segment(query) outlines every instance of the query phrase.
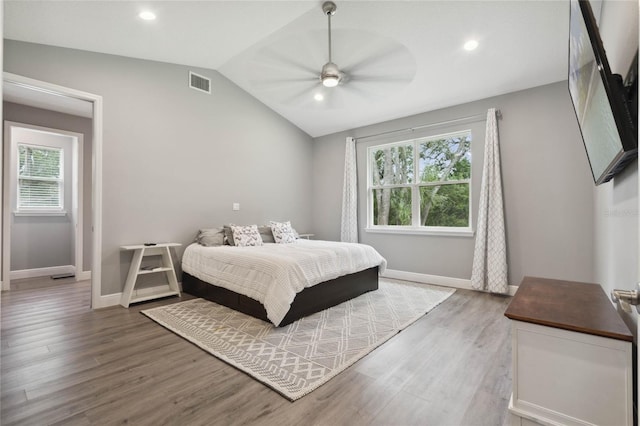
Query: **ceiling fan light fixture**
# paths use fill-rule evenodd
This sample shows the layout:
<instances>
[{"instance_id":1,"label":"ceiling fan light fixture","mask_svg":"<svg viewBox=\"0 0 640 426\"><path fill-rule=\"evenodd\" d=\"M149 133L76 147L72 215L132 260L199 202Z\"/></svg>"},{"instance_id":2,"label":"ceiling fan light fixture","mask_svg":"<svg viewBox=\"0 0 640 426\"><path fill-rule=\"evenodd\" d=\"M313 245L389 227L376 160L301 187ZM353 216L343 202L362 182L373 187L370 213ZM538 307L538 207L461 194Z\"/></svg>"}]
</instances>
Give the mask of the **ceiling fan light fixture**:
<instances>
[{"instance_id":1,"label":"ceiling fan light fixture","mask_svg":"<svg viewBox=\"0 0 640 426\"><path fill-rule=\"evenodd\" d=\"M468 51L472 51L476 49L477 48L479 44L478 41L471 39L472 40L468 40L464 45L464 49Z\"/></svg>"},{"instance_id":2,"label":"ceiling fan light fixture","mask_svg":"<svg viewBox=\"0 0 640 426\"><path fill-rule=\"evenodd\" d=\"M325 87L335 87L339 84L341 79L341 75L337 65L331 62L329 62L323 66L320 79L321 79L322 83Z\"/></svg>"},{"instance_id":3,"label":"ceiling fan light fixture","mask_svg":"<svg viewBox=\"0 0 640 426\"><path fill-rule=\"evenodd\" d=\"M150 11L141 11L138 16L142 19L146 21L151 21L156 19L156 14Z\"/></svg>"},{"instance_id":4,"label":"ceiling fan light fixture","mask_svg":"<svg viewBox=\"0 0 640 426\"><path fill-rule=\"evenodd\" d=\"M339 84L339 78L335 76L325 76L322 80L322 84L326 87L330 88L335 87Z\"/></svg>"}]
</instances>

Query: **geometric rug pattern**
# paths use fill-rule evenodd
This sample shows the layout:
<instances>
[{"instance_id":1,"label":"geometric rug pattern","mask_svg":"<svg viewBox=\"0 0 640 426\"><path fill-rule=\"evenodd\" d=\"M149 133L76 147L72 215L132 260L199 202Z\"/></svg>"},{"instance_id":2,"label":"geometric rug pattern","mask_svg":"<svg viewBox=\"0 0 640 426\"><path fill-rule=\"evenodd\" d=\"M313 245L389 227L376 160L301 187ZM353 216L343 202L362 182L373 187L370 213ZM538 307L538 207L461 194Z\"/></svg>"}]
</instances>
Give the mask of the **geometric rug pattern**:
<instances>
[{"instance_id":1,"label":"geometric rug pattern","mask_svg":"<svg viewBox=\"0 0 640 426\"><path fill-rule=\"evenodd\" d=\"M422 284L381 280L378 290L370 292L321 312L303 318L287 326L278 328L271 324L203 299L195 299L141 311L149 318L213 355L239 369L293 401L307 394L328 381L415 321L452 295L456 290Z\"/></svg>"}]
</instances>

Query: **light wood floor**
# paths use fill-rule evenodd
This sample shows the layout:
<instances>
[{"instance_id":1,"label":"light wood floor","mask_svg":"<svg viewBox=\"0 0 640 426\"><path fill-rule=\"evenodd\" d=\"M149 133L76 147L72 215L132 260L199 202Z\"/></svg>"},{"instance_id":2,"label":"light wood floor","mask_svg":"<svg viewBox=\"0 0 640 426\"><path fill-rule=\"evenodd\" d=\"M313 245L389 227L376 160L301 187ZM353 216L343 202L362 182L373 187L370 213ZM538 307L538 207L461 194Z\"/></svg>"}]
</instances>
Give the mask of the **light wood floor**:
<instances>
[{"instance_id":1,"label":"light wood floor","mask_svg":"<svg viewBox=\"0 0 640 426\"><path fill-rule=\"evenodd\" d=\"M174 298L133 306L129 310L117 307L94 311L89 310L89 282L51 282L47 281L13 284L13 291L1 293L1 425L42 425L48 424L81 425L96 424L173 425L254 424L277 425L504 425L511 385L509 324L503 313L510 299L461 290L427 315L319 389L293 403L251 378L156 324L140 313L140 309L179 301Z\"/></svg>"}]
</instances>

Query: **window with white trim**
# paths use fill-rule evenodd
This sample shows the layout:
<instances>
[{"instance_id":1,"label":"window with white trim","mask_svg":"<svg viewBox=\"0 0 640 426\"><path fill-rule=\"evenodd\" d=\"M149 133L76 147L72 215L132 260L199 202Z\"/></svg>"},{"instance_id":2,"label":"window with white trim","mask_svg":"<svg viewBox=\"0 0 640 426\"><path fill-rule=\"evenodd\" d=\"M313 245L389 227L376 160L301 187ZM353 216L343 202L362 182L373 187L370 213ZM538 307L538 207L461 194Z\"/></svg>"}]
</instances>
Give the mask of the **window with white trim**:
<instances>
[{"instance_id":1,"label":"window with white trim","mask_svg":"<svg viewBox=\"0 0 640 426\"><path fill-rule=\"evenodd\" d=\"M445 232L471 232L471 145L472 135L470 130L369 147L368 154L368 230L390 231Z\"/></svg>"},{"instance_id":2,"label":"window with white trim","mask_svg":"<svg viewBox=\"0 0 640 426\"><path fill-rule=\"evenodd\" d=\"M64 198L63 190L64 186L63 169L63 148L57 148L18 143L17 204L17 212L62 212L64 208Z\"/></svg>"}]
</instances>

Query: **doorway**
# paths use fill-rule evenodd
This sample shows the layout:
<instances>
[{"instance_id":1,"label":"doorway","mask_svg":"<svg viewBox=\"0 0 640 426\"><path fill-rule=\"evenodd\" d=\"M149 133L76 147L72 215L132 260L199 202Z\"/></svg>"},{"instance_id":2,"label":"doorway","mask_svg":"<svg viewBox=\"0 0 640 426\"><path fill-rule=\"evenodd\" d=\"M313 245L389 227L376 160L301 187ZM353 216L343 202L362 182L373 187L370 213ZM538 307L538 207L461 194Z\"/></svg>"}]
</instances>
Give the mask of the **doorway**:
<instances>
[{"instance_id":1,"label":"doorway","mask_svg":"<svg viewBox=\"0 0 640 426\"><path fill-rule=\"evenodd\" d=\"M5 120L5 150L9 171L10 217L11 250L5 255L11 266L10 280L48 276L59 278L66 276L75 276L78 281L90 278L90 266L83 262L84 233L83 220L85 207L83 201L83 159L84 134ZM30 107L22 106L22 110L33 111ZM87 124L92 120L86 118Z\"/></svg>"},{"instance_id":2,"label":"doorway","mask_svg":"<svg viewBox=\"0 0 640 426\"><path fill-rule=\"evenodd\" d=\"M104 305L100 299L101 280L102 176L102 97L89 93L5 72L3 76L4 94L9 90L18 88L33 98L46 98L49 102L53 100L56 105L83 103L90 108L92 116L90 149L91 149L90 167L84 167L86 173L91 170L90 186L91 190L90 209L91 214L85 214L82 219L77 215L76 221L81 220L89 223L88 230L91 242L90 256L91 260L90 265L80 263L78 268L78 258L84 257L78 250L74 250L73 261L80 272L80 279L86 278L89 272L91 279L91 308L98 308ZM7 148L10 138L5 134L5 149L0 150L0 173L4 179L2 202L3 210L0 253L2 257L1 280L2 290L10 290L11 268L11 262L10 258L12 237L11 220L13 215L10 184L11 180L11 173L10 152ZM88 232L74 232L75 247L79 247L77 241L78 236ZM50 129L37 128L33 130L52 133ZM74 205L72 201L71 210L81 210L79 205ZM79 155L80 147L75 154ZM79 203L80 196L75 202Z\"/></svg>"}]
</instances>

